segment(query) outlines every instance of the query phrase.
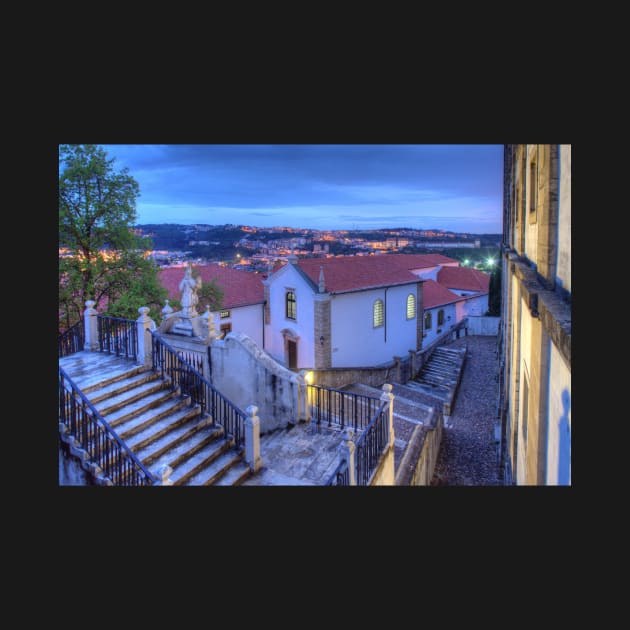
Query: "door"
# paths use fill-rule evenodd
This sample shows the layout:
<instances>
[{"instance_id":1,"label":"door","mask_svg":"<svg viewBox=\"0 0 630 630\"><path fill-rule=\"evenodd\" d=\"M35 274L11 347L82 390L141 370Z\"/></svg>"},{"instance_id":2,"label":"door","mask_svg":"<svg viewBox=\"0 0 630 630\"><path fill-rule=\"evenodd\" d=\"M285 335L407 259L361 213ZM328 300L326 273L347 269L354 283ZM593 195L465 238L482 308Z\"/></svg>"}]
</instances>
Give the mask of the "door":
<instances>
[{"instance_id":1,"label":"door","mask_svg":"<svg viewBox=\"0 0 630 630\"><path fill-rule=\"evenodd\" d=\"M290 369L297 369L297 344L295 341L287 340L288 367Z\"/></svg>"}]
</instances>

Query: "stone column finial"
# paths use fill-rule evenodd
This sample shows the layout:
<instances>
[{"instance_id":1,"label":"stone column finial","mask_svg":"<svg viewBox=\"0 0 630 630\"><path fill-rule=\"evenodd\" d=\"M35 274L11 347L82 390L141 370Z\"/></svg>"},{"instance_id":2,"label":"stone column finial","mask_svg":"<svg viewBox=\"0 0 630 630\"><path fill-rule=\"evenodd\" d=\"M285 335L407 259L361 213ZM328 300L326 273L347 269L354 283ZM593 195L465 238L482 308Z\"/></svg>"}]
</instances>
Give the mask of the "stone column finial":
<instances>
[{"instance_id":1,"label":"stone column finial","mask_svg":"<svg viewBox=\"0 0 630 630\"><path fill-rule=\"evenodd\" d=\"M170 476L173 470L169 465L165 464L160 467L158 471L158 481L154 483L154 485L161 486L170 486L175 485L170 478Z\"/></svg>"},{"instance_id":2,"label":"stone column finial","mask_svg":"<svg viewBox=\"0 0 630 630\"><path fill-rule=\"evenodd\" d=\"M95 351L99 350L97 310L93 307L97 304L92 300L87 300L85 303L86 308L84 312L84 335L85 333L84 348L85 351Z\"/></svg>"},{"instance_id":3,"label":"stone column finial","mask_svg":"<svg viewBox=\"0 0 630 630\"><path fill-rule=\"evenodd\" d=\"M339 447L340 460L345 460L348 468L349 485L353 486L357 485L356 474L355 447L356 448L354 440L354 431L348 427L343 433L343 440Z\"/></svg>"},{"instance_id":4,"label":"stone column finial","mask_svg":"<svg viewBox=\"0 0 630 630\"><path fill-rule=\"evenodd\" d=\"M155 329L155 323L148 315L150 309L144 306L137 309L141 316L136 320L137 326L138 354L137 359L138 364L148 367L152 366L152 349L151 334L149 331Z\"/></svg>"},{"instance_id":5,"label":"stone column finial","mask_svg":"<svg viewBox=\"0 0 630 630\"><path fill-rule=\"evenodd\" d=\"M173 312L173 308L171 307L169 303L169 299L165 299L165 305L161 312L163 319L167 317Z\"/></svg>"},{"instance_id":6,"label":"stone column finial","mask_svg":"<svg viewBox=\"0 0 630 630\"><path fill-rule=\"evenodd\" d=\"M395 438L393 420L393 406L395 397L392 392L393 388L394 387L390 384L387 383L382 386L383 393L381 396L380 400L388 403L389 419L389 433L390 437L389 444L390 448L394 449L394 442Z\"/></svg>"},{"instance_id":7,"label":"stone column finial","mask_svg":"<svg viewBox=\"0 0 630 630\"><path fill-rule=\"evenodd\" d=\"M250 470L254 473L260 469L262 465L262 461L260 453L260 420L257 415L258 409L257 405L251 405L246 408L247 417L244 422L245 436L245 461L250 465Z\"/></svg>"}]
</instances>

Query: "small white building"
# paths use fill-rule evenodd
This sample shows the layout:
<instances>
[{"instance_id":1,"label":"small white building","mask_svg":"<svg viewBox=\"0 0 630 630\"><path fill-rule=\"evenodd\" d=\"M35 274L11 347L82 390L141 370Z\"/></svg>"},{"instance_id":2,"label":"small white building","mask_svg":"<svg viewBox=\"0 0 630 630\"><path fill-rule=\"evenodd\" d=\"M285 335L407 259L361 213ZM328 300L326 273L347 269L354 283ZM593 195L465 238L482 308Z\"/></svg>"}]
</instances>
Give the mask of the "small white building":
<instances>
[{"instance_id":1,"label":"small white building","mask_svg":"<svg viewBox=\"0 0 630 630\"><path fill-rule=\"evenodd\" d=\"M246 333L260 348L264 347L263 330L263 304L264 300L262 283L263 277L258 273L239 270L215 264L194 266L199 271L203 282L213 282L220 287L223 293L221 308L214 313L216 330L223 336L233 331ZM168 290L170 299L180 299L179 285L184 273L183 268L166 268L159 271L160 283ZM200 314L204 311L206 305L200 302L197 308Z\"/></svg>"}]
</instances>

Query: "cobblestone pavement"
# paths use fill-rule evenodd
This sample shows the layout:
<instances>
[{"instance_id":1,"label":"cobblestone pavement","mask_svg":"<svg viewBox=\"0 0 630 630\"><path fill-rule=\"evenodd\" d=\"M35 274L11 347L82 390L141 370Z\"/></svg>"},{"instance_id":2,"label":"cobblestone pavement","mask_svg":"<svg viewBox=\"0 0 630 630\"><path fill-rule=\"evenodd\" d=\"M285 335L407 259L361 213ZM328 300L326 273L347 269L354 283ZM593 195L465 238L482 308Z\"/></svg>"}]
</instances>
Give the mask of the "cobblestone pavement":
<instances>
[{"instance_id":1,"label":"cobblestone pavement","mask_svg":"<svg viewBox=\"0 0 630 630\"><path fill-rule=\"evenodd\" d=\"M470 486L503 485L498 475L498 467L496 449L494 441L494 426L498 393L498 360L496 354L497 336L467 336L454 341L447 347L457 347L467 345L468 351L463 374L450 422L452 428L444 429L439 455L431 485L440 486Z\"/></svg>"}]
</instances>

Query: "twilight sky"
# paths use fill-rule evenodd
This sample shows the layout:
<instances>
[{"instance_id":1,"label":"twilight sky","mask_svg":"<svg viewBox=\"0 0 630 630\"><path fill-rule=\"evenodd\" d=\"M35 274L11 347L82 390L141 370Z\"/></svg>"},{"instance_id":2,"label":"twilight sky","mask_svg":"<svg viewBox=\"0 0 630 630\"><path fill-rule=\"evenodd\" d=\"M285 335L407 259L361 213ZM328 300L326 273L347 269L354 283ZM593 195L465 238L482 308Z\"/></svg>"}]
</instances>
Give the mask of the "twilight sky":
<instances>
[{"instance_id":1,"label":"twilight sky","mask_svg":"<svg viewBox=\"0 0 630 630\"><path fill-rule=\"evenodd\" d=\"M359 229L391 227L432 228L478 233L500 233L502 194L502 145L113 145L102 144L108 156L116 158L115 170L126 166L139 184L141 194L137 201L138 223L171 223L242 224L263 227L281 226L326 229Z\"/></svg>"}]
</instances>

